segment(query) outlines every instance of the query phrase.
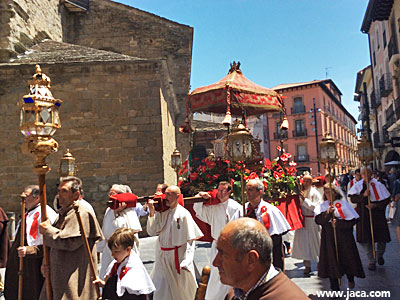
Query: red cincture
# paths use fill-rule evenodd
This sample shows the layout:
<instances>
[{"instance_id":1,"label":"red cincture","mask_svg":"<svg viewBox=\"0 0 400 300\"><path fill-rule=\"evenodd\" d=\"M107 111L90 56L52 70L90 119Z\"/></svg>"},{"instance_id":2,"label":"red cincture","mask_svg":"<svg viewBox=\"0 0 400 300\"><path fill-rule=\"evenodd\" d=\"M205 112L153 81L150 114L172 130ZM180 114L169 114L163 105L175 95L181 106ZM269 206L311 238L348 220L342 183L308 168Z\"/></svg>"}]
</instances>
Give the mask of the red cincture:
<instances>
[{"instance_id":1,"label":"red cincture","mask_svg":"<svg viewBox=\"0 0 400 300\"><path fill-rule=\"evenodd\" d=\"M375 200L378 201L380 197L379 196L378 191L377 193L376 187L374 182L371 182L371 187L372 185L373 192L375 196Z\"/></svg>"},{"instance_id":2,"label":"red cincture","mask_svg":"<svg viewBox=\"0 0 400 300\"><path fill-rule=\"evenodd\" d=\"M337 202L336 204L335 202L335 207L336 207L339 214L342 219L345 220L345 216L343 212L341 207L342 207L341 203Z\"/></svg>"},{"instance_id":3,"label":"red cincture","mask_svg":"<svg viewBox=\"0 0 400 300\"><path fill-rule=\"evenodd\" d=\"M38 227L38 218L40 217L40 213L38 212L36 212L33 217L34 219L31 226L29 234L33 239L36 239L37 235Z\"/></svg>"}]
</instances>

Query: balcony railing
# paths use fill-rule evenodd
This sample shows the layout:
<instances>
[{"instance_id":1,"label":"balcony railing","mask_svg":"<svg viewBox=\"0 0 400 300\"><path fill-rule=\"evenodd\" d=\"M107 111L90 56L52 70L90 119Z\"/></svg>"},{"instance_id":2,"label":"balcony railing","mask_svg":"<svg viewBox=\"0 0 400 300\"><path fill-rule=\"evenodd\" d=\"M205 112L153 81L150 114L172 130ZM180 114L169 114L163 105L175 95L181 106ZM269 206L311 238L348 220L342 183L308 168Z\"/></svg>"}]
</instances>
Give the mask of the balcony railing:
<instances>
[{"instance_id":1,"label":"balcony railing","mask_svg":"<svg viewBox=\"0 0 400 300\"><path fill-rule=\"evenodd\" d=\"M292 116L294 114L298 114L305 113L305 107L303 104L302 106L292 107L291 108L291 112Z\"/></svg>"},{"instance_id":2,"label":"balcony railing","mask_svg":"<svg viewBox=\"0 0 400 300\"><path fill-rule=\"evenodd\" d=\"M386 128L389 128L395 121L395 116L393 106L394 105L390 105L388 109L385 110L386 125L385 123Z\"/></svg>"},{"instance_id":3,"label":"balcony railing","mask_svg":"<svg viewBox=\"0 0 400 300\"><path fill-rule=\"evenodd\" d=\"M386 123L383 127L382 134L383 139L383 143L390 143L390 139L388 130L387 129L389 126L388 127Z\"/></svg>"},{"instance_id":4,"label":"balcony railing","mask_svg":"<svg viewBox=\"0 0 400 300\"><path fill-rule=\"evenodd\" d=\"M297 155L299 156L294 156L294 161L297 162L309 162L309 155Z\"/></svg>"},{"instance_id":5,"label":"balcony railing","mask_svg":"<svg viewBox=\"0 0 400 300\"><path fill-rule=\"evenodd\" d=\"M381 96L382 97L386 97L390 94L393 89L392 82L392 77L390 73L386 73L382 75L379 81L379 88Z\"/></svg>"},{"instance_id":6,"label":"balcony railing","mask_svg":"<svg viewBox=\"0 0 400 300\"><path fill-rule=\"evenodd\" d=\"M379 132L374 132L373 135L373 148L375 148L376 149L381 147L381 145L379 137Z\"/></svg>"},{"instance_id":7,"label":"balcony railing","mask_svg":"<svg viewBox=\"0 0 400 300\"><path fill-rule=\"evenodd\" d=\"M389 41L388 48L388 52L389 62L391 58L391 57L396 54L399 54L398 46L397 44L397 40L395 35L392 35Z\"/></svg>"},{"instance_id":8,"label":"balcony railing","mask_svg":"<svg viewBox=\"0 0 400 300\"><path fill-rule=\"evenodd\" d=\"M304 129L300 131L294 130L292 131L293 135L293 137L302 137L307 136L307 129Z\"/></svg>"},{"instance_id":9,"label":"balcony railing","mask_svg":"<svg viewBox=\"0 0 400 300\"><path fill-rule=\"evenodd\" d=\"M396 121L400 119L400 95L395 101L394 103L396 103L395 111L394 114L395 112L395 117Z\"/></svg>"},{"instance_id":10,"label":"balcony railing","mask_svg":"<svg viewBox=\"0 0 400 300\"><path fill-rule=\"evenodd\" d=\"M277 132L274 132L274 139L276 140L280 140L281 138L281 134ZM288 135L287 131L282 131L282 139L288 139Z\"/></svg>"}]
</instances>

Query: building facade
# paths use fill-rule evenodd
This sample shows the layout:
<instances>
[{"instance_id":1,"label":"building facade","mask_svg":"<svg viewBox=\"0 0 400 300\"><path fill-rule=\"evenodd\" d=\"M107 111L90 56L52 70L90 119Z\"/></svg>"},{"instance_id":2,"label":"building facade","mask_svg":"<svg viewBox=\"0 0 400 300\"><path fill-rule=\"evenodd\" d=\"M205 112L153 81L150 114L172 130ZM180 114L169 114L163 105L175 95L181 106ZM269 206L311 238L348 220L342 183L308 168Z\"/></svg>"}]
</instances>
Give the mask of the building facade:
<instances>
[{"instance_id":1,"label":"building facade","mask_svg":"<svg viewBox=\"0 0 400 300\"><path fill-rule=\"evenodd\" d=\"M353 168L357 166L357 142L355 126L357 122L341 103L341 92L331 79L299 83L289 84L282 84L271 88L286 97L284 99L289 126L289 130L280 132L281 114L277 113L271 113L267 115L268 123L268 135L270 139L269 149L271 158L277 157L281 153L277 146L282 146L288 152L293 155L299 172L308 171L313 175L324 174L326 170L324 165L318 161L318 152L319 146L326 132L330 133L337 143L338 161L333 167L337 175L349 172Z\"/></svg>"},{"instance_id":2,"label":"building facade","mask_svg":"<svg viewBox=\"0 0 400 300\"><path fill-rule=\"evenodd\" d=\"M137 195L146 195L154 193L156 185L163 182L170 184L176 183L176 174L169 164L172 152L176 147L183 153L187 153L189 145L187 135L178 134L178 127L185 122L185 103L190 80L193 28L166 19L122 4L107 0L75 1L43 0L8 0L0 2L0 128L0 154L0 205L8 211L19 211L19 195L25 185L37 183L37 176L32 172L33 158L22 154L23 135L19 132L19 110L16 103L28 92L27 82L35 72L35 64L40 64L43 72L52 79L52 92L55 98L64 100L60 113L62 127L53 136L60 143L59 152L46 159L52 170L47 176L48 199L52 200L56 192L60 159L68 147L75 157L78 167L78 176L83 179L86 199L91 202L101 217L105 209L108 189L115 183L129 184Z\"/></svg>"},{"instance_id":3,"label":"building facade","mask_svg":"<svg viewBox=\"0 0 400 300\"><path fill-rule=\"evenodd\" d=\"M356 93L362 95L363 103L360 117L363 122L362 131L369 137L373 147L375 155L374 160L374 167L381 170L385 169L385 163L392 161L399 161L400 157L398 148L400 145L400 57L399 53L400 33L400 0L381 0L383 1L370 0L364 17L361 29L363 33L368 34L371 66L371 81L368 94L361 91L362 86L356 86ZM355 101L360 101L360 97L356 97ZM367 125L371 131L368 133Z\"/></svg>"}]
</instances>

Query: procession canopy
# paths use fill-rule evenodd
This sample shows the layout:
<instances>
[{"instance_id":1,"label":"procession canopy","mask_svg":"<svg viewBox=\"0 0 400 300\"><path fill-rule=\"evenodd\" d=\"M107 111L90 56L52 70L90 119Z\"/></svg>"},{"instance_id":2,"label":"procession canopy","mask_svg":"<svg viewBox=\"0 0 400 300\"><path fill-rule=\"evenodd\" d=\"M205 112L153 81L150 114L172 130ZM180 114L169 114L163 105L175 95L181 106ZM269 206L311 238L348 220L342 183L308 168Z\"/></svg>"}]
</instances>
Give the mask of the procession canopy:
<instances>
[{"instance_id":1,"label":"procession canopy","mask_svg":"<svg viewBox=\"0 0 400 300\"><path fill-rule=\"evenodd\" d=\"M254 83L246 78L242 73L240 69L240 62L237 63L233 62L228 73L224 78L210 85L198 88L189 93L188 98L188 109L192 112L205 112L225 114L228 110L233 115L242 115L244 110L246 115L258 115L274 111L286 113L284 107L282 100L282 96L273 90L266 88Z\"/></svg>"}]
</instances>

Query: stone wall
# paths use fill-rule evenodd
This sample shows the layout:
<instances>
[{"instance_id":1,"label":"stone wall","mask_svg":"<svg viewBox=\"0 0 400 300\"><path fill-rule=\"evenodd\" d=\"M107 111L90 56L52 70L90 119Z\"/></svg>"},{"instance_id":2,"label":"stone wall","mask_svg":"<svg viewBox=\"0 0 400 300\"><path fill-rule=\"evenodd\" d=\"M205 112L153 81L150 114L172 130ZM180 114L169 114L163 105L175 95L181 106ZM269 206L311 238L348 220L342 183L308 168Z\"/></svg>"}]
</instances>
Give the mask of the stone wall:
<instances>
[{"instance_id":1,"label":"stone wall","mask_svg":"<svg viewBox=\"0 0 400 300\"><path fill-rule=\"evenodd\" d=\"M60 113L62 127L56 132L54 137L60 144L59 152L50 156L47 160L52 170L47 176L48 202L52 202L56 192L56 184L58 180L58 168L60 159L68 147L76 159L78 168L78 176L84 180L85 199L93 204L100 218L104 213L108 190L113 183L129 184L137 195L145 195L153 193L157 183L163 182L164 176L161 101L166 101L161 97L162 89L160 84L159 63L152 61L138 62L105 62L41 65L42 69L52 80L52 90L54 97L64 100ZM0 94L0 149L1 156L0 171L0 204L6 211L19 211L19 195L25 185L38 182L32 171L33 158L22 154L20 148L23 142L23 136L19 130L18 110L17 103L28 90L27 80L34 74L34 65L0 65L0 80L2 87Z\"/></svg>"},{"instance_id":2,"label":"stone wall","mask_svg":"<svg viewBox=\"0 0 400 300\"><path fill-rule=\"evenodd\" d=\"M91 0L89 12L81 14L68 14L64 26L64 42L105 50L142 58L157 59L161 58L165 60L169 77L168 84L172 86L178 105L171 108L177 125L184 124L185 114L185 103L187 94L189 90L193 34L193 28L160 17L125 5L107 0ZM176 133L178 143L183 154L188 152L188 136Z\"/></svg>"},{"instance_id":3,"label":"stone wall","mask_svg":"<svg viewBox=\"0 0 400 300\"><path fill-rule=\"evenodd\" d=\"M62 41L62 28L61 15L63 8L59 6L59 0L34 1L18 0L2 0L0 3L0 61L7 61L8 59L26 51L31 46L46 38L58 41Z\"/></svg>"}]
</instances>

